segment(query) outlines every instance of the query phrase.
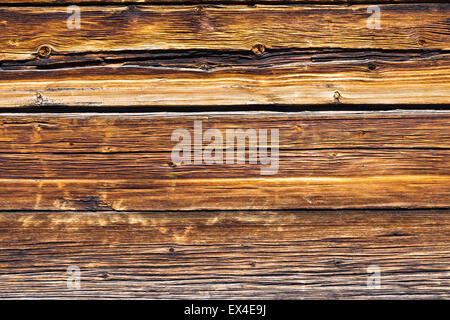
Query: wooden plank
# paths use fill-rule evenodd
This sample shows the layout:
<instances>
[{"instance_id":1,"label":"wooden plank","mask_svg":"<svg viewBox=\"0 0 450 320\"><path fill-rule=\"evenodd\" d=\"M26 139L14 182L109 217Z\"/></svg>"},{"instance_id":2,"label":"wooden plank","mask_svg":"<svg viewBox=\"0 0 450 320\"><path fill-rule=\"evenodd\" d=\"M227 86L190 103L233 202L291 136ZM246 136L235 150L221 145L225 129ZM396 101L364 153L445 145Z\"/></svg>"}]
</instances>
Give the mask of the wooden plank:
<instances>
[{"instance_id":1,"label":"wooden plank","mask_svg":"<svg viewBox=\"0 0 450 320\"><path fill-rule=\"evenodd\" d=\"M380 5L381 15L380 29L368 29L367 24L368 17L372 14L367 13L367 5L344 6L300 5L263 5L247 6L243 5L185 6L133 6L81 7L81 29L68 29L67 24L67 7L0 7L0 18L2 31L0 35L0 59L24 59L32 57L40 47L46 45L50 46L57 52L104 52L122 50L191 49L225 49L250 50L255 44L263 44L267 49L282 48L337 48L360 49L374 48L383 49L433 49L450 50L449 24L450 4L442 3L425 4L392 4Z\"/></svg>"},{"instance_id":2,"label":"wooden plank","mask_svg":"<svg viewBox=\"0 0 450 320\"><path fill-rule=\"evenodd\" d=\"M370 208L442 208L450 206L450 175L429 175L417 174L415 175L387 175L364 177L331 177L327 176L279 178L275 177L235 178L147 179L120 180L104 178L100 179L28 179L30 178L0 180L0 210L115 210L119 211L134 210L213 210L222 209L231 210L284 209L307 208L315 209Z\"/></svg>"},{"instance_id":3,"label":"wooden plank","mask_svg":"<svg viewBox=\"0 0 450 320\"><path fill-rule=\"evenodd\" d=\"M0 178L5 179L21 179L25 177L29 179L77 179L81 177L100 181L104 176L114 180L137 179L188 179L193 177L203 179L211 177L230 178L255 178L261 175L261 165L222 164L218 165L198 165L192 164L176 166L172 163L170 151L161 153L148 151L136 153L110 153L98 154L94 153L72 154L68 152L61 154L46 153L16 154L0 154ZM324 176L361 178L374 176L395 175L450 175L450 168L447 160L450 156L450 150L378 149L371 150L349 149L329 149L325 150L280 150L280 162L276 177L315 177Z\"/></svg>"},{"instance_id":4,"label":"wooden plank","mask_svg":"<svg viewBox=\"0 0 450 320\"><path fill-rule=\"evenodd\" d=\"M428 52L407 54L391 52L317 52L275 51L256 58L252 53L234 52L191 52L175 54L160 53L155 55L141 54L112 55L107 58L101 55L83 56L79 58L65 56L38 63L33 61L20 64L5 62L0 73L0 107L43 107L51 105L78 106L174 106L276 104L288 104L303 105L339 103L366 104L374 103L445 104L450 102L450 54Z\"/></svg>"},{"instance_id":5,"label":"wooden plank","mask_svg":"<svg viewBox=\"0 0 450 320\"><path fill-rule=\"evenodd\" d=\"M359 149L450 149L450 110L398 110L394 111L287 112L208 112L188 113L184 112L126 113L6 113L0 114L0 152L8 154L19 153L95 153L170 152L175 143L171 141L172 131L183 127L193 133L194 121L202 121L202 130L217 129L226 136L226 129L234 128L249 129L279 129L279 150Z\"/></svg>"},{"instance_id":6,"label":"wooden plank","mask_svg":"<svg viewBox=\"0 0 450 320\"><path fill-rule=\"evenodd\" d=\"M260 298L283 299L320 298L450 298L450 210L434 211L401 211L233 212L95 213L15 213L1 212L0 218L0 298ZM79 266L81 274L80 289L68 289L67 284L69 266ZM380 271L380 288L367 288L368 276L373 276L374 268Z\"/></svg>"},{"instance_id":7,"label":"wooden plank","mask_svg":"<svg viewBox=\"0 0 450 320\"><path fill-rule=\"evenodd\" d=\"M450 175L449 169L450 111L435 112L424 111L420 112L403 112L281 113L261 112L233 114L117 114L29 115L7 114L0 117L2 131L0 147L0 210L174 210L340 208L434 208L450 206ZM178 129L184 129L194 136L194 121L202 121L203 133L208 129L217 129L225 144L228 129L263 129L279 131L279 155L272 158L270 164L249 164L248 151L244 163L237 163L235 145L229 146L222 144L223 158L217 164L196 163L191 156L188 163L175 163L171 153L178 140L172 141L172 133ZM233 162L226 164L226 150L232 150ZM204 150L211 141L205 139L201 146ZM190 145L193 152L201 147ZM258 148L267 145L259 140ZM270 166L273 171L263 173Z\"/></svg>"}]
</instances>

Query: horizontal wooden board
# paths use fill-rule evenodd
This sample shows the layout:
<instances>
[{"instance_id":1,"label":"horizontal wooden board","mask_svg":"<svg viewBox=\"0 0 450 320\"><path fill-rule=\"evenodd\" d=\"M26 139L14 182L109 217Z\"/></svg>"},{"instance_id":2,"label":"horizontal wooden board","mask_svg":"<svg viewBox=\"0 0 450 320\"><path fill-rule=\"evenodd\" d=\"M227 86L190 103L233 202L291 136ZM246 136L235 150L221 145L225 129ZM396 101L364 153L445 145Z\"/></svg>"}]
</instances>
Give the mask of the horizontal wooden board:
<instances>
[{"instance_id":1,"label":"horizontal wooden board","mask_svg":"<svg viewBox=\"0 0 450 320\"><path fill-rule=\"evenodd\" d=\"M101 180L105 177L118 180L127 179L182 179L197 178L206 179L210 177L233 178L252 178L259 177L263 166L246 164L198 165L194 164L175 166L172 162L170 152L158 153L153 153L149 151L144 153L91 154L93 153L71 154L66 152L61 154L46 153L16 154L0 154L0 178L5 179L75 179L84 178ZM449 164L450 150L380 149L367 150L351 149L329 149L325 150L284 150L280 152L280 164L276 176L288 178L293 176L314 178L319 176L348 177L360 178L365 177L391 175L450 175L450 168Z\"/></svg>"},{"instance_id":2,"label":"horizontal wooden board","mask_svg":"<svg viewBox=\"0 0 450 320\"><path fill-rule=\"evenodd\" d=\"M269 52L259 57L243 52L182 52L171 56L170 53L148 54L111 54L106 58L102 55L92 55L77 57L60 55L48 61L10 62L4 62L0 71L0 107L29 107L44 108L50 105L78 106L192 106L270 104L288 104L303 105L339 103L366 104L374 103L439 104L450 103L450 55L437 52L406 53L372 51L362 52L306 52L289 50Z\"/></svg>"},{"instance_id":3,"label":"horizontal wooden board","mask_svg":"<svg viewBox=\"0 0 450 320\"><path fill-rule=\"evenodd\" d=\"M237 5L223 6L133 6L81 7L81 29L68 29L67 24L67 7L0 7L0 17L2 32L0 36L0 59L29 58L43 45L51 46L56 52L102 52L122 50L193 49L227 49L250 50L255 44L261 44L270 49L279 48L326 48L330 47L356 49L376 48L381 49L433 49L450 50L449 22L450 4L440 3L380 5L381 15L380 29L368 29L367 24L368 17L372 14L367 13L367 5L353 6L292 5L288 6L281 5L271 6L258 5L252 6Z\"/></svg>"},{"instance_id":4,"label":"horizontal wooden board","mask_svg":"<svg viewBox=\"0 0 450 320\"><path fill-rule=\"evenodd\" d=\"M174 144L171 140L172 131L183 127L193 133L194 121L202 121L203 130L217 129L226 134L226 129L234 128L249 129L279 129L279 150L342 149L405 149L450 149L450 110L428 111L400 110L396 111L288 112L223 112L171 113L12 113L0 114L0 152L9 154L42 152L47 153L97 153L170 152Z\"/></svg>"},{"instance_id":5,"label":"horizontal wooden board","mask_svg":"<svg viewBox=\"0 0 450 320\"><path fill-rule=\"evenodd\" d=\"M0 213L0 298L261 298L283 299L322 298L450 298L450 212L446 210L433 211L407 211L217 212L75 213ZM80 289L67 289L68 266L79 266L81 274ZM376 269L380 271L380 288L367 288L367 281Z\"/></svg>"},{"instance_id":6,"label":"horizontal wooden board","mask_svg":"<svg viewBox=\"0 0 450 320\"><path fill-rule=\"evenodd\" d=\"M35 114L26 115L6 114L0 117L2 132L0 140L0 209L5 210L174 210L340 208L424 208L448 207L450 203L450 174L449 169L450 111L399 112L395 112L285 113L261 112L229 114L224 113L208 114L63 114L57 115ZM227 129L279 129L279 164L275 171L262 175L269 165L249 164L248 154L244 163L219 164L193 163L174 164L171 152L176 143L170 139L176 129L184 129L194 135L194 121L202 121L203 131L215 128L226 138ZM203 150L211 141L206 139L202 146ZM225 153L233 147L222 145Z\"/></svg>"},{"instance_id":7,"label":"horizontal wooden board","mask_svg":"<svg viewBox=\"0 0 450 320\"><path fill-rule=\"evenodd\" d=\"M115 210L119 211L134 210L211 210L218 209L237 210L313 208L440 208L450 207L450 175L433 175L417 174L415 175L387 175L364 177L333 177L327 176L279 178L271 176L266 178L218 178L164 179L133 179L121 180L104 178L94 179L32 179L28 178L0 180L0 209L5 210Z\"/></svg>"}]
</instances>

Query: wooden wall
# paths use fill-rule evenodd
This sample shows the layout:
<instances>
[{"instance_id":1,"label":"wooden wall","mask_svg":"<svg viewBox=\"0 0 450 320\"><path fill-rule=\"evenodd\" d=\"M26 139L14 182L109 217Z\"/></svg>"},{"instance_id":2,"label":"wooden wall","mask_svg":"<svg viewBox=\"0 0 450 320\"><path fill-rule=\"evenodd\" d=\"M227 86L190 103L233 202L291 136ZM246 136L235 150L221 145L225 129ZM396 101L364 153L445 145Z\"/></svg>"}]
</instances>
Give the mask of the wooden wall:
<instances>
[{"instance_id":1,"label":"wooden wall","mask_svg":"<svg viewBox=\"0 0 450 320\"><path fill-rule=\"evenodd\" d=\"M37 0L5 0L0 3L0 298L227 298L313 299L450 298L450 4L445 1L388 0L378 1L293 0L289 1L153 1ZM248 162L250 142L245 144L247 161L238 162L238 152L222 144L216 151L233 156L233 161L216 163L195 162L195 154L204 156L208 143L192 144L192 162L174 162L174 132L194 133L197 124L226 138L229 129L278 132L277 170L263 174L268 164ZM72 267L80 268L80 288L68 287ZM379 28L369 28L374 10L380 10ZM380 272L380 287L368 285L375 269ZM79 29L72 15L79 9ZM276 141L258 142L258 149Z\"/></svg>"}]
</instances>

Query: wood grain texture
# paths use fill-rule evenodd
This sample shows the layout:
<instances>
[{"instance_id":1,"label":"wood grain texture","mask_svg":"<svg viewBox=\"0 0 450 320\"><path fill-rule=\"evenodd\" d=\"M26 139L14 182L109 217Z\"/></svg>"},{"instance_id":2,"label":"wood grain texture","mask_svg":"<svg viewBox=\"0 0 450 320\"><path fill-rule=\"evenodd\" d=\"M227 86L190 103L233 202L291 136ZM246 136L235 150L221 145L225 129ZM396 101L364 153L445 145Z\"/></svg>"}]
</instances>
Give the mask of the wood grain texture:
<instances>
[{"instance_id":1,"label":"wood grain texture","mask_svg":"<svg viewBox=\"0 0 450 320\"><path fill-rule=\"evenodd\" d=\"M68 13L65 7L1 7L0 16L2 32L0 36L0 59L25 59L33 56L41 45L50 45L57 52L89 52L127 50L186 49L225 49L249 50L256 44L261 44L270 49L283 48L326 48L330 47L354 49L433 49L450 50L449 20L450 4L430 3L432 4L380 5L382 16L380 29L367 29L367 5L355 6L316 6L312 5L268 6L261 5L249 6L236 5L224 6L131 6L81 7L81 29L68 29L67 24Z\"/></svg>"},{"instance_id":2,"label":"wood grain texture","mask_svg":"<svg viewBox=\"0 0 450 320\"><path fill-rule=\"evenodd\" d=\"M0 213L0 297L5 298L250 298L294 299L311 298L450 298L450 212L446 210L434 211L394 211L245 212L83 213ZM66 285L67 267L76 264L81 270L81 289L69 290ZM370 289L366 287L369 266L379 266L381 274L381 289Z\"/></svg>"},{"instance_id":3,"label":"wood grain texture","mask_svg":"<svg viewBox=\"0 0 450 320\"><path fill-rule=\"evenodd\" d=\"M193 177L204 179L213 177L218 178L255 178L260 176L261 164L253 165L224 164L220 165L184 165L173 167L170 152L158 153L148 152L131 153L101 154L92 153L74 154L69 153L57 154L50 153L40 154L36 153L26 154L0 154L0 178L5 179L75 179L84 178L96 180L101 180L105 177L118 180L127 179L188 179ZM450 169L448 159L450 155L450 150L434 150L382 149L367 150L351 149L328 149L326 150L284 150L280 152L280 162L277 177L313 177L325 176L358 178L365 177L391 175L450 175Z\"/></svg>"},{"instance_id":4,"label":"wood grain texture","mask_svg":"<svg viewBox=\"0 0 450 320\"><path fill-rule=\"evenodd\" d=\"M0 71L0 107L35 107L42 108L53 105L76 106L200 106L223 105L288 104L303 105L339 103L364 104L376 103L381 104L393 103L420 104L445 104L450 102L450 55L435 52L406 54L399 53L367 52L346 53L340 52L298 52L292 51L267 53L260 57L241 52L218 52L182 53L172 56L162 53L154 55L139 54L113 55L108 58L99 55L55 59L37 63L31 61L21 64L4 62Z\"/></svg>"},{"instance_id":5,"label":"wood grain texture","mask_svg":"<svg viewBox=\"0 0 450 320\"><path fill-rule=\"evenodd\" d=\"M78 113L8 113L0 112L0 298L270 298L274 299L331 298L450 298L450 111L338 112ZM381 0L381 29L367 29L368 7L364 0L292 0L285 3L263 0L258 5L241 0L229 5L175 0L125 5L126 1L111 0L107 6L97 0L76 0L69 3L81 5L81 29L68 29L67 0L5 0L0 7L0 108L21 107L34 112L80 110L85 107L136 107L180 106L194 112L198 106L226 109L246 105L277 105L269 108L324 105L341 110L340 104L419 104L437 108L450 103L450 4L443 1ZM227 129L279 129L279 167L273 175L261 176L262 164L179 164L173 163L171 134L179 128L193 133L194 121L202 120L203 130L215 129L225 137ZM67 289L68 266L81 267L81 289ZM369 289L366 285L372 266L381 270L381 289ZM204 150L208 141L191 151Z\"/></svg>"},{"instance_id":6,"label":"wood grain texture","mask_svg":"<svg viewBox=\"0 0 450 320\"><path fill-rule=\"evenodd\" d=\"M296 112L247 112L147 113L0 113L0 152L8 154L17 153L68 153L167 152L171 150L174 144L171 140L173 129L184 128L193 131L194 120L202 121L204 130L215 128L226 134L226 128L259 129L279 128L279 150L358 149L421 149L450 149L450 110L422 111L388 111Z\"/></svg>"},{"instance_id":7,"label":"wood grain texture","mask_svg":"<svg viewBox=\"0 0 450 320\"><path fill-rule=\"evenodd\" d=\"M23 116L10 114L1 116L2 138L0 145L0 180L0 209L5 210L177 210L338 208L430 208L449 207L450 201L449 147L450 126L449 111L433 112L415 112L271 113L260 112L235 114L100 114L50 115L40 114ZM279 169L271 176L261 176L262 164L249 164L248 159L242 164L173 164L171 150L178 143L171 141L172 131L182 128L192 132L195 120L202 120L204 130L215 128L225 136L228 128L279 130Z\"/></svg>"},{"instance_id":8,"label":"wood grain texture","mask_svg":"<svg viewBox=\"0 0 450 320\"><path fill-rule=\"evenodd\" d=\"M82 7L82 29L76 30L66 28L67 13L64 7L0 7L1 34L0 40L0 107L41 106L55 105L74 106L146 106L280 104L328 104L332 103L375 104L445 104L450 102L450 27L448 20L450 4L382 5L382 29L367 29L367 6L316 6L312 5L286 6L132 6Z\"/></svg>"}]
</instances>

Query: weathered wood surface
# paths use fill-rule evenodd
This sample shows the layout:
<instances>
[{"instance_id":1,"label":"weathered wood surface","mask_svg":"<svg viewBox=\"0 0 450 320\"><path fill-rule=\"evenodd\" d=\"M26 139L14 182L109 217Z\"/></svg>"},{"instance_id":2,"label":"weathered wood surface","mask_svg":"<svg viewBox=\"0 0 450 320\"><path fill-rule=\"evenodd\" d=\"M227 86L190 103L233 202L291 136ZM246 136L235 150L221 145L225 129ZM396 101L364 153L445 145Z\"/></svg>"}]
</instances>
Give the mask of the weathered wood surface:
<instances>
[{"instance_id":1,"label":"weathered wood surface","mask_svg":"<svg viewBox=\"0 0 450 320\"><path fill-rule=\"evenodd\" d=\"M276 6L134 6L82 7L81 29L70 29L66 26L68 15L65 7L0 7L0 107L60 105L72 106L189 105L282 104L372 103L448 103L450 98L449 60L450 40L449 25L450 4L434 4L380 5L382 16L380 29L368 29L367 24L367 6L324 6L320 5Z\"/></svg>"},{"instance_id":2,"label":"weathered wood surface","mask_svg":"<svg viewBox=\"0 0 450 320\"><path fill-rule=\"evenodd\" d=\"M170 141L173 130L186 127L192 134L195 120L202 121L204 131L214 127L225 134L227 129L233 128L250 129L279 129L279 149L305 150L332 149L403 149L450 149L450 110L423 111L400 110L394 111L290 112L244 112L152 113L7 113L0 114L0 152L8 154L17 153L71 153L148 152L169 152L175 143Z\"/></svg>"},{"instance_id":3,"label":"weathered wood surface","mask_svg":"<svg viewBox=\"0 0 450 320\"><path fill-rule=\"evenodd\" d=\"M450 50L449 20L450 4L442 3L429 3L431 4L380 5L381 15L380 29L371 29L366 25L371 14L367 12L367 5L344 6L302 5L264 5L246 6L242 5L186 6L127 6L81 7L81 22L80 29L69 29L67 25L68 14L66 7L0 7L0 17L2 32L0 36L0 59L24 59L32 57L40 47L46 45L50 46L57 52L105 52L123 50L194 49L250 50L255 44L261 44L270 49L285 48L328 48L367 49L431 49Z\"/></svg>"},{"instance_id":4,"label":"weathered wood surface","mask_svg":"<svg viewBox=\"0 0 450 320\"><path fill-rule=\"evenodd\" d=\"M73 154L66 152L62 154L0 154L0 175L2 179L93 179L101 180L105 177L109 179L147 179L151 181L156 179L223 178L255 178L260 176L260 164L252 165L223 164L219 165L184 165L176 166L172 164L170 152L154 153L148 151L139 153L97 154L93 153ZM316 178L322 175L342 178L347 177L358 179L362 177L416 175L445 176L450 174L449 160L450 150L432 150L384 149L367 150L351 149L328 149L326 150L284 150L280 152L280 160L279 169L276 176L285 178L294 177Z\"/></svg>"},{"instance_id":5,"label":"weathered wood surface","mask_svg":"<svg viewBox=\"0 0 450 320\"><path fill-rule=\"evenodd\" d=\"M364 104L371 103L445 104L450 102L450 54L431 52L405 54L372 51L360 52L306 52L291 50L268 52L259 57L247 52L190 52L171 55L166 52L158 54L126 54L90 55L78 57L60 55L47 61L7 62L2 63L0 74L0 107L44 107L50 105L79 106L157 106L202 105L291 104L302 105L340 103Z\"/></svg>"},{"instance_id":6,"label":"weathered wood surface","mask_svg":"<svg viewBox=\"0 0 450 320\"><path fill-rule=\"evenodd\" d=\"M449 144L450 140L450 113L446 111L432 113L422 112L273 113L207 114L127 114L21 115L7 114L0 117L2 132L0 147L0 180L0 210L174 210L340 208L437 208L450 206ZM170 153L179 140L171 141L171 134L178 129L186 129L192 134L195 120L202 120L203 132L209 128L216 128L226 138L226 128L279 130L279 167L273 175L261 176L261 169L269 165L249 164L248 154L244 164L193 164L175 165ZM204 140L203 149L211 141Z\"/></svg>"},{"instance_id":7,"label":"weathered wood surface","mask_svg":"<svg viewBox=\"0 0 450 320\"><path fill-rule=\"evenodd\" d=\"M218 298L263 298L286 299L319 298L450 298L450 212L446 210L432 211L418 211L223 212L105 213L1 213L0 221L0 297L5 298ZM79 266L81 273L80 290L66 288L67 268L72 265ZM367 289L367 280L373 271L367 271L370 266L377 266L381 274L381 289Z\"/></svg>"},{"instance_id":8,"label":"weathered wood surface","mask_svg":"<svg viewBox=\"0 0 450 320\"><path fill-rule=\"evenodd\" d=\"M226 112L191 113L199 106L220 110L248 105L277 105L295 110L295 106L327 104L330 111L342 104L390 104L399 109L402 104L429 104L429 108L447 108L450 99L450 4L445 1L380 0L381 29L368 29L368 0L289 0L284 2L238 0L226 6L221 0L187 2L175 0L124 5L127 1L110 0L108 7L95 0L73 0L69 4L81 4L81 29L67 27L68 0L5 0L0 7L0 108L31 107L34 113L0 113L0 298L283 298L450 298L450 111L340 112ZM170 154L177 142L171 141L173 130L186 129L193 135L194 121L202 120L203 130L216 129L226 137L226 129L279 129L279 167L273 175L261 176L261 164L175 164ZM155 107L181 106L190 113L43 113L48 110L71 111L93 106L110 107L150 106ZM68 266L81 268L81 289L67 289ZM381 289L368 289L366 284L374 267L381 271Z\"/></svg>"}]
</instances>

